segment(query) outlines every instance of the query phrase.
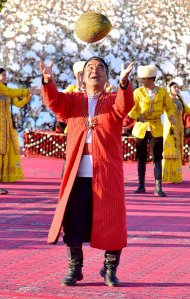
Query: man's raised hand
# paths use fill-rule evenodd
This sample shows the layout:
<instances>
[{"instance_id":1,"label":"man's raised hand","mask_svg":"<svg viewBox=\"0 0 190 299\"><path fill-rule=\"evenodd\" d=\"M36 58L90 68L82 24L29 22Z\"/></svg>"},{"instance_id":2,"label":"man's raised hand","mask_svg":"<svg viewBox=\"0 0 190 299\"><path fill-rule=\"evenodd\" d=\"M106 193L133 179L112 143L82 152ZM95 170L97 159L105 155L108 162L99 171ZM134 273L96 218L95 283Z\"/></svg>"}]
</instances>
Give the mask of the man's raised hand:
<instances>
[{"instance_id":1,"label":"man's raised hand","mask_svg":"<svg viewBox=\"0 0 190 299\"><path fill-rule=\"evenodd\" d=\"M48 82L52 81L52 74L53 70L52 72L54 62L52 60L50 63L48 67L41 59L39 64L41 72L43 76L43 79L45 83L50 83Z\"/></svg>"},{"instance_id":2,"label":"man's raised hand","mask_svg":"<svg viewBox=\"0 0 190 299\"><path fill-rule=\"evenodd\" d=\"M122 87L123 87L127 86L128 82L128 77L133 68L133 67L136 62L134 61L130 63L129 66L125 67L125 66L123 63L121 66L120 79L120 83Z\"/></svg>"}]
</instances>

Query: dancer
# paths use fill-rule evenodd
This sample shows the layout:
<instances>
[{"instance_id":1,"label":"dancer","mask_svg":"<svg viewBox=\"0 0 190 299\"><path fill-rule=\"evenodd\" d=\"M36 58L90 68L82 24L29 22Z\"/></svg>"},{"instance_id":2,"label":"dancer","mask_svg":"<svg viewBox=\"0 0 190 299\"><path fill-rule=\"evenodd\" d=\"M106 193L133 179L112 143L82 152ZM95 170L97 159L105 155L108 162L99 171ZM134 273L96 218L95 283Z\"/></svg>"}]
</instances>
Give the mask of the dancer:
<instances>
[{"instance_id":1,"label":"dancer","mask_svg":"<svg viewBox=\"0 0 190 299\"><path fill-rule=\"evenodd\" d=\"M126 222L126 214L124 196L124 188L123 167L121 135L123 118L134 105L132 87L127 79L135 63L131 63L127 68L122 67L120 78L120 85L117 93L105 93L105 85L108 79L108 65L101 57L92 57L84 64L84 81L86 89L86 93L64 93L58 92L52 77L52 63L48 67L41 61L40 65L43 76L42 92L45 104L56 113L61 113L62 117L67 119L68 131L65 170L60 193L60 198L49 233L48 243L57 243L61 227L64 231L64 241L68 247L68 257L69 271L67 276L63 279L62 284L69 286L74 285L83 278L82 270L83 260L82 242L89 242L92 247L106 250L104 266L100 273L104 278L105 284L111 286L117 286L119 282L116 276L116 271L119 264L121 252L127 243Z\"/></svg>"},{"instance_id":2,"label":"dancer","mask_svg":"<svg viewBox=\"0 0 190 299\"><path fill-rule=\"evenodd\" d=\"M164 120L164 136L163 159L163 176L162 178L163 182L182 183L182 168L183 154L184 134L184 130L183 117L184 113L190 114L190 108L183 101L180 95L180 87L175 81L171 81L168 86L170 94L175 106L175 111L174 115L175 121L175 125L171 125L170 121L168 119L167 115L165 115Z\"/></svg>"},{"instance_id":3,"label":"dancer","mask_svg":"<svg viewBox=\"0 0 190 299\"><path fill-rule=\"evenodd\" d=\"M147 155L147 143L150 142L150 148L154 164L155 188L154 195L163 197L167 195L162 190L162 163L163 141L163 127L161 121L161 115L165 110L171 123L175 122L174 121L173 117L175 109L174 105L166 89L155 85L155 81L157 73L157 69L155 65L148 65L144 66L139 66L137 70L138 77L144 87L137 88L134 92L135 105L129 113L128 116L136 121L132 133L136 138L136 153L138 164L138 175L139 185L135 193L145 193L145 178Z\"/></svg>"},{"instance_id":4,"label":"dancer","mask_svg":"<svg viewBox=\"0 0 190 299\"><path fill-rule=\"evenodd\" d=\"M23 179L23 173L20 160L20 150L17 133L12 119L12 115L10 109L11 104L20 107L24 106L31 98L32 94L37 94L38 90L34 87L30 89L12 89L7 87L6 84L7 79L6 74L6 70L2 67L0 67L0 182L12 182ZM4 189L0 189L0 194L6 194L8 190ZM17 97L22 97L23 99L19 101Z\"/></svg>"}]
</instances>

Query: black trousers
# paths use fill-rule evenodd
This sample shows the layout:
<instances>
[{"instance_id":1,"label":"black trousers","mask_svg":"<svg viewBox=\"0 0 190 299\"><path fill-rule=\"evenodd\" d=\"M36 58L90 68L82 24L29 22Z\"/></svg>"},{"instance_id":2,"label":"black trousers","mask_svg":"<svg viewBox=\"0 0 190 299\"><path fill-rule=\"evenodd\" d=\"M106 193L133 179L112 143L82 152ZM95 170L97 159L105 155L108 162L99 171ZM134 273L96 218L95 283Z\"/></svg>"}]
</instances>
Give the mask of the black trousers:
<instances>
[{"instance_id":1,"label":"black trousers","mask_svg":"<svg viewBox=\"0 0 190 299\"><path fill-rule=\"evenodd\" d=\"M145 135L144 139L136 138L136 156L138 161L141 162L146 162L147 160L147 147L148 141L150 144L150 149L153 161L155 163L162 160L163 146L163 137L153 137L150 131L147 131Z\"/></svg>"},{"instance_id":2,"label":"black trousers","mask_svg":"<svg viewBox=\"0 0 190 299\"><path fill-rule=\"evenodd\" d=\"M76 177L69 199L67 204L65 213L63 221L64 232L63 241L69 246L74 246L82 244L84 242L90 242L92 223L92 178Z\"/></svg>"}]
</instances>

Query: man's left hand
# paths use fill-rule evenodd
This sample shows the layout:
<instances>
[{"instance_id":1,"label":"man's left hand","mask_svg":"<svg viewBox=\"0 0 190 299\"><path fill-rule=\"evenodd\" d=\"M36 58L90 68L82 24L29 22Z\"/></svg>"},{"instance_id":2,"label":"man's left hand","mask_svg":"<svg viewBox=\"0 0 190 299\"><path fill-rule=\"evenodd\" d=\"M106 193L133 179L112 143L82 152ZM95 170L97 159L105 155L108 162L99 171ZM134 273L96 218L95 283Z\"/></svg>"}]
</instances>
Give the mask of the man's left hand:
<instances>
[{"instance_id":1,"label":"man's left hand","mask_svg":"<svg viewBox=\"0 0 190 299\"><path fill-rule=\"evenodd\" d=\"M133 68L133 67L135 63L135 61L134 61L130 63L128 67L125 67L123 63L121 66L120 81L121 86L123 87L127 86L128 82L128 77Z\"/></svg>"}]
</instances>

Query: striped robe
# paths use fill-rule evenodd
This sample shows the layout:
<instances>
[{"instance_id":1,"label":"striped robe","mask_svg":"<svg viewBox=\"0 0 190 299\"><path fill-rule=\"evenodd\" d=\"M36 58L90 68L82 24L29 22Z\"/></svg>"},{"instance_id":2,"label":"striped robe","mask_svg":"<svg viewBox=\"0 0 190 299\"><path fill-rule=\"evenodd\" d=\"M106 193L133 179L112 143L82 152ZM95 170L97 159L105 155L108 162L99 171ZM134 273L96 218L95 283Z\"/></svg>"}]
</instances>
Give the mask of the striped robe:
<instances>
[{"instance_id":1,"label":"striped robe","mask_svg":"<svg viewBox=\"0 0 190 299\"><path fill-rule=\"evenodd\" d=\"M92 182L93 198L93 206L92 225L91 240L90 244L92 247L107 250L117 250L126 246L127 242L126 213L124 191L124 184L121 135L122 133L122 122L125 115L130 111L134 104L133 95L131 84L130 83L126 90L119 88L117 93L107 93L103 94L103 103L99 112L97 123L92 133L93 178ZM83 151L87 133L87 129L84 123L84 118L82 104L82 100L85 95L81 93L63 93L58 91L54 83L52 82L47 85L42 85L42 93L45 104L53 111L65 119L67 119L68 131L65 168L60 191L60 196L49 233L48 240L49 243L56 243L61 229L65 210L69 197L77 172ZM86 111L88 111L88 101L85 97ZM98 107L99 99L96 107Z\"/></svg>"}]
</instances>

